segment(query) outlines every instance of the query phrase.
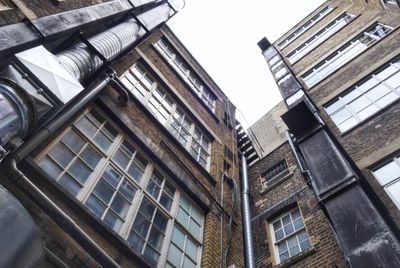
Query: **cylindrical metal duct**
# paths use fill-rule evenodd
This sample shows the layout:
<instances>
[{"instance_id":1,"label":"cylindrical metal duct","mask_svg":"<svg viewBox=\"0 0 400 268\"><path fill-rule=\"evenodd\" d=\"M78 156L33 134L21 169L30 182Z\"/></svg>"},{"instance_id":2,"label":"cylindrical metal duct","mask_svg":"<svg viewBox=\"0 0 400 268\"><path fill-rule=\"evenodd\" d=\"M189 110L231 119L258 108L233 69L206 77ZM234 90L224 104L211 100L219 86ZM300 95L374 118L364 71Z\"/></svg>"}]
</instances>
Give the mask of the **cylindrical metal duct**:
<instances>
[{"instance_id":1,"label":"cylindrical metal duct","mask_svg":"<svg viewBox=\"0 0 400 268\"><path fill-rule=\"evenodd\" d=\"M250 206L249 195L249 188L247 170L247 163L246 158L244 154L242 154L241 159L241 173L242 195L241 193L242 199L242 210L244 243L245 250L246 268L254 268L255 266L254 254L252 237L251 218Z\"/></svg>"},{"instance_id":2,"label":"cylindrical metal duct","mask_svg":"<svg viewBox=\"0 0 400 268\"><path fill-rule=\"evenodd\" d=\"M88 40L107 60L111 60L136 41L146 33L146 32L138 23L135 19L130 19L122 23L88 39ZM71 48L56 55L65 69L78 80L82 81L96 71L102 64L101 59L97 56L82 42L81 42ZM163 4L139 15L138 18L149 31L169 18L172 11L168 4Z\"/></svg>"},{"instance_id":3,"label":"cylindrical metal duct","mask_svg":"<svg viewBox=\"0 0 400 268\"><path fill-rule=\"evenodd\" d=\"M12 87L0 80L0 146L3 146L13 138L17 136L21 137L25 136L28 130L29 124L29 113L28 109L29 105L25 99ZM0 157L1 160L1 154Z\"/></svg>"}]
</instances>

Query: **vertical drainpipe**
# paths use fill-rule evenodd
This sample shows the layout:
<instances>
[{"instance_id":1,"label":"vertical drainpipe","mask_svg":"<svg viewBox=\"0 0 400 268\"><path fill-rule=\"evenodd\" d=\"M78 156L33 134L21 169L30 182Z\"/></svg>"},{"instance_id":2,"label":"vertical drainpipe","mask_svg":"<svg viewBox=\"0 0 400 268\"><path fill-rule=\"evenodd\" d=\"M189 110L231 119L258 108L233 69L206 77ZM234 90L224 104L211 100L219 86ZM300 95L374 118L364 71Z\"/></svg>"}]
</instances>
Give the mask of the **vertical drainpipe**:
<instances>
[{"instance_id":1,"label":"vertical drainpipe","mask_svg":"<svg viewBox=\"0 0 400 268\"><path fill-rule=\"evenodd\" d=\"M245 254L246 268L255 268L254 254L252 238L251 218L249 198L250 193L249 192L249 187L247 169L247 163L246 158L243 153L241 156L241 182L242 190L241 194L242 198L242 208L243 228L244 242L245 250Z\"/></svg>"}]
</instances>

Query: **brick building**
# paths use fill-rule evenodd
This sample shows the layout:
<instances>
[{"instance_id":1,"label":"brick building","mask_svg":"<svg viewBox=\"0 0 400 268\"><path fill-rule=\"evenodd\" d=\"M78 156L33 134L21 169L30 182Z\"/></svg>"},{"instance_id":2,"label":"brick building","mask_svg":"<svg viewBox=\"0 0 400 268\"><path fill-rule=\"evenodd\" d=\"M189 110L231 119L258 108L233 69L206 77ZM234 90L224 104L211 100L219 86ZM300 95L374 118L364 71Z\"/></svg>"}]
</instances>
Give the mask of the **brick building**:
<instances>
[{"instance_id":1,"label":"brick building","mask_svg":"<svg viewBox=\"0 0 400 268\"><path fill-rule=\"evenodd\" d=\"M249 174L252 202L252 222L256 267L347 267L396 267L400 265L399 227L400 223L400 164L399 160L400 94L400 30L399 1L332 0L324 3L271 45L265 38L258 43L284 100L252 126L250 138L261 147L258 151L261 159L249 167Z\"/></svg>"},{"instance_id":2,"label":"brick building","mask_svg":"<svg viewBox=\"0 0 400 268\"><path fill-rule=\"evenodd\" d=\"M234 124L235 107L164 22L179 10L180 3L172 1L130 1L126 0L100 1L0 1L0 42L1 68L0 81L1 127L0 197L4 214L0 214L1 252L0 267L102 267L243 267L242 223L238 199L239 172Z\"/></svg>"}]
</instances>

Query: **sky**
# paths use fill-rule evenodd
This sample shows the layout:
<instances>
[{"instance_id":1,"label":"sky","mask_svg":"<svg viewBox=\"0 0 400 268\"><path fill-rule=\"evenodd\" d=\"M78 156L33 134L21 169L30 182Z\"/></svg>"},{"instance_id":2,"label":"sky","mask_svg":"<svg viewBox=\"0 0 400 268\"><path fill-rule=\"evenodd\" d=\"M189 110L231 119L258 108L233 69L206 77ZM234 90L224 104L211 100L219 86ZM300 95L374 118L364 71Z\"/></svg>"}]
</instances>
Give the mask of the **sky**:
<instances>
[{"instance_id":1,"label":"sky","mask_svg":"<svg viewBox=\"0 0 400 268\"><path fill-rule=\"evenodd\" d=\"M326 0L303 0L299 1L293 0L286 1L258 0L237 1L233 0L187 0L184 8L169 21L169 26L197 60L244 116L244 118L239 118L245 129L254 123L276 105L281 100L281 96L258 46L257 42L265 36L272 43L323 3Z\"/></svg>"}]
</instances>

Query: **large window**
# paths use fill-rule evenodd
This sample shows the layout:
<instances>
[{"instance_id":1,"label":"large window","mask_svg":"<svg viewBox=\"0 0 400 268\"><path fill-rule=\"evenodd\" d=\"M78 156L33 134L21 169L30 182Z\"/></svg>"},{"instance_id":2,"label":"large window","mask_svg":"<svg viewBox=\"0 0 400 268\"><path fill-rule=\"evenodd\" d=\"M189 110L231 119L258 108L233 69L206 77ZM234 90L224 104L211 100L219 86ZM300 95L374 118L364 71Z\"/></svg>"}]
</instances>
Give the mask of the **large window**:
<instances>
[{"instance_id":1,"label":"large window","mask_svg":"<svg viewBox=\"0 0 400 268\"><path fill-rule=\"evenodd\" d=\"M284 40L277 45L282 49L285 47L297 38L306 31L323 18L333 10L331 7L325 7L325 8L321 10L321 11L306 22Z\"/></svg>"},{"instance_id":2,"label":"large window","mask_svg":"<svg viewBox=\"0 0 400 268\"><path fill-rule=\"evenodd\" d=\"M284 214L270 224L270 227L272 235L272 241L274 245L274 250L276 262L279 263L289 259L310 248L311 246L303 221L300 211L297 207L296 209Z\"/></svg>"},{"instance_id":3,"label":"large window","mask_svg":"<svg viewBox=\"0 0 400 268\"><path fill-rule=\"evenodd\" d=\"M373 170L373 173L380 184L385 190L389 196L400 210L400 159L398 155L392 159L379 167Z\"/></svg>"},{"instance_id":4,"label":"large window","mask_svg":"<svg viewBox=\"0 0 400 268\"><path fill-rule=\"evenodd\" d=\"M382 24L378 23L365 31L347 43L338 50L333 53L324 60L319 63L306 73L301 77L309 88L316 84L323 79L351 60L388 34L392 29Z\"/></svg>"},{"instance_id":5,"label":"large window","mask_svg":"<svg viewBox=\"0 0 400 268\"><path fill-rule=\"evenodd\" d=\"M79 118L52 144L35 159L39 166L45 171L67 191L74 196L81 202L97 217L122 237L137 253L142 255L148 262L157 267L174 266L176 259L171 259L172 244L179 252L179 264L175 267L200 267L200 260L204 219L204 214L181 190L120 131L110 123L98 110L93 108L87 111Z\"/></svg>"},{"instance_id":6,"label":"large window","mask_svg":"<svg viewBox=\"0 0 400 268\"><path fill-rule=\"evenodd\" d=\"M211 111L215 112L216 99L212 93L205 86L198 77L188 66L172 47L164 40L160 39L155 45L155 46L181 76L190 86L192 90L196 93L207 106Z\"/></svg>"},{"instance_id":7,"label":"large window","mask_svg":"<svg viewBox=\"0 0 400 268\"><path fill-rule=\"evenodd\" d=\"M324 41L341 29L349 23L355 16L348 13L344 13L335 20L327 25L326 27L317 33L309 39L304 43L298 47L292 52L287 55L288 59L291 64L296 62Z\"/></svg>"},{"instance_id":8,"label":"large window","mask_svg":"<svg viewBox=\"0 0 400 268\"><path fill-rule=\"evenodd\" d=\"M327 113L342 132L344 132L363 121L396 100L400 98L400 60L395 60L379 69L379 70L365 78L362 82L358 83L325 107Z\"/></svg>"},{"instance_id":9,"label":"large window","mask_svg":"<svg viewBox=\"0 0 400 268\"><path fill-rule=\"evenodd\" d=\"M132 91L135 96L145 104L156 117L185 148L195 159L199 163L206 169L209 169L211 145L209 139L203 132L183 110L156 81L150 73L146 71L144 67L139 64L135 64L123 77L121 80L128 89Z\"/></svg>"}]
</instances>

